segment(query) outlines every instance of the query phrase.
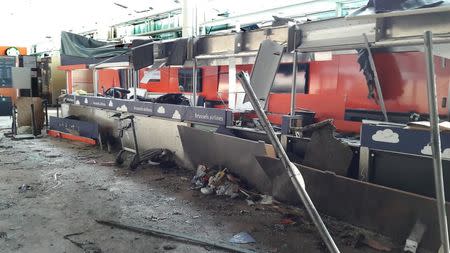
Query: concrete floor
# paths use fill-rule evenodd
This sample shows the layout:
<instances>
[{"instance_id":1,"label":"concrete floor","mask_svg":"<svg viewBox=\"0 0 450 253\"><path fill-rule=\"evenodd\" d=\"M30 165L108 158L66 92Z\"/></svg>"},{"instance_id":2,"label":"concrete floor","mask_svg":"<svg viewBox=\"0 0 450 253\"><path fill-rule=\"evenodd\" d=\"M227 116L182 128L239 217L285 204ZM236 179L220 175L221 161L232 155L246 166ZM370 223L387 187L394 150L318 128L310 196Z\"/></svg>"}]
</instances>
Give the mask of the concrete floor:
<instances>
[{"instance_id":1,"label":"concrete floor","mask_svg":"<svg viewBox=\"0 0 450 253\"><path fill-rule=\"evenodd\" d=\"M271 206L248 206L244 199L232 200L226 197L206 196L196 191L190 190L190 182L193 172L183 169L173 169L168 171L155 167L150 167L131 172L124 168L113 166L102 166L101 162L114 161L114 155L83 144L45 137L40 139L17 141L13 141L3 136L9 126L9 118L2 117L0 121L1 134L0 145L0 252L101 252L143 252L226 252L207 247L202 247L113 228L96 223L95 219L107 219L147 227L155 227L203 238L212 242L218 241L226 243L234 234L245 231L251 234L257 243L240 246L260 252L326 252L316 231L303 210L296 210L295 225L280 225L281 220L286 217L286 211L281 212ZM355 249L351 245L360 232L376 240L385 240L370 233L327 218L326 221L342 252L377 252L367 247ZM70 237L73 243L63 237L74 233L82 234ZM31 187L23 192L18 188L25 184ZM81 243L85 249L78 248L75 243Z\"/></svg>"}]
</instances>

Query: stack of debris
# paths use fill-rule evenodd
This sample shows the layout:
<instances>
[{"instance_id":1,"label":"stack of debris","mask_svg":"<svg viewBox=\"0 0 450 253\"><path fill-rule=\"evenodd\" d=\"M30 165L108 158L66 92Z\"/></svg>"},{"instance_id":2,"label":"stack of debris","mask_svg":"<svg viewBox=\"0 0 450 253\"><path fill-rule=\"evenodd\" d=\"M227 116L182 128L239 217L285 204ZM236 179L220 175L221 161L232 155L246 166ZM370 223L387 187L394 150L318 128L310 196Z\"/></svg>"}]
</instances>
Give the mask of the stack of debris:
<instances>
[{"instance_id":1,"label":"stack of debris","mask_svg":"<svg viewBox=\"0 0 450 253\"><path fill-rule=\"evenodd\" d=\"M200 189L201 192L206 195L209 195L214 193L219 196L228 196L231 198L235 198L239 196L240 188L241 190L239 178L228 172L227 168L219 170L211 169L204 165L199 165L196 174L191 181L194 186L194 189Z\"/></svg>"}]
</instances>

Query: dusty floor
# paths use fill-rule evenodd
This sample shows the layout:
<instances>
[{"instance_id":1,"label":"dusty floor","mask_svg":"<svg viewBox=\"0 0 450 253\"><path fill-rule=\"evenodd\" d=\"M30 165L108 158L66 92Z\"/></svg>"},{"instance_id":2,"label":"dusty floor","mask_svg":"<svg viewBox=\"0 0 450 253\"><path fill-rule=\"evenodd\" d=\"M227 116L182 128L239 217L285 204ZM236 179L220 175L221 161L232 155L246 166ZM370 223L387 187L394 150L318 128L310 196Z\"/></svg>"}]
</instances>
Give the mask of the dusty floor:
<instances>
[{"instance_id":1,"label":"dusty floor","mask_svg":"<svg viewBox=\"0 0 450 253\"><path fill-rule=\"evenodd\" d=\"M281 221L286 215L268 206L250 206L242 199L233 200L224 197L206 196L196 191L190 190L190 182L193 172L182 169L165 171L159 168L146 168L132 172L116 166L102 166L100 162L113 161L113 155L82 144L45 137L41 139L13 141L3 136L3 129L0 142L0 252L101 252L138 252L223 252L210 247L201 247L109 227L96 223L95 219L107 219L147 227L155 227L203 238L211 242L218 241L226 243L235 234L242 231L248 232L256 239L256 243L242 246L260 252L326 252L314 227L310 224L305 214L293 218L297 223L293 225L280 225ZM327 223L342 252L377 252L365 246L355 249L351 245L359 232L350 226L327 219ZM74 233L81 233L66 240L63 236ZM30 185L30 189L18 190L23 184ZM7 125L4 119L0 123L4 129ZM77 242L83 244L85 249L76 246ZM91 246L91 251L85 246Z\"/></svg>"}]
</instances>

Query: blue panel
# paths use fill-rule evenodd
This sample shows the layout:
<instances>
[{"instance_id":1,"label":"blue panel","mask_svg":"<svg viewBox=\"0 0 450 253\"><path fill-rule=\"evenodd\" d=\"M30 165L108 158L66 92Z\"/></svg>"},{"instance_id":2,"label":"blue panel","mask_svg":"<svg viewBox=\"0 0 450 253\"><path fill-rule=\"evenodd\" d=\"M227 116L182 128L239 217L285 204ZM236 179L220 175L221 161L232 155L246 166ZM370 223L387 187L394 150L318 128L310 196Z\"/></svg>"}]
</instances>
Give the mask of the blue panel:
<instances>
[{"instance_id":1,"label":"blue panel","mask_svg":"<svg viewBox=\"0 0 450 253\"><path fill-rule=\"evenodd\" d=\"M394 126L386 126L363 124L361 134L361 146L379 150L396 152L408 154L427 156L431 156L430 136L430 132L426 130L406 129ZM443 154L443 158L450 159L450 133L446 132L441 132L441 145Z\"/></svg>"},{"instance_id":2,"label":"blue panel","mask_svg":"<svg viewBox=\"0 0 450 253\"><path fill-rule=\"evenodd\" d=\"M55 130L61 132L73 134L75 133L80 136L89 138L93 139L97 139L99 134L99 128L97 123L82 121L71 119L64 118L50 117L49 126L51 130Z\"/></svg>"},{"instance_id":3,"label":"blue panel","mask_svg":"<svg viewBox=\"0 0 450 253\"><path fill-rule=\"evenodd\" d=\"M176 120L203 123L217 125L229 126L233 124L233 113L229 110L211 108L195 107L190 107L181 105L167 104L162 104L129 100L87 96L77 96L69 95L65 97L65 102L77 105L82 105L111 110L141 114L149 116L154 116Z\"/></svg>"}]
</instances>

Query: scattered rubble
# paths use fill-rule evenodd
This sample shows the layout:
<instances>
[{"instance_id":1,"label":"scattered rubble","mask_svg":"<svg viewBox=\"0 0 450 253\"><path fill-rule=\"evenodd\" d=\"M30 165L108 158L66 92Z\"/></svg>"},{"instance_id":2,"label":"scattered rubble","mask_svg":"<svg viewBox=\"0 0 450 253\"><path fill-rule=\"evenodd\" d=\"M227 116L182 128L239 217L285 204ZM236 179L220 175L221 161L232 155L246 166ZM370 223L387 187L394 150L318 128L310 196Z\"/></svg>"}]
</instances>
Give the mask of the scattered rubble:
<instances>
[{"instance_id":1,"label":"scattered rubble","mask_svg":"<svg viewBox=\"0 0 450 253\"><path fill-rule=\"evenodd\" d=\"M205 195L209 195L214 193L219 196L227 196L231 198L235 198L239 196L240 188L239 184L240 180L232 174L228 173L226 168L221 170L217 171L210 169L204 165L199 165L196 174L190 182L194 185L192 189L200 189L200 192Z\"/></svg>"}]
</instances>

